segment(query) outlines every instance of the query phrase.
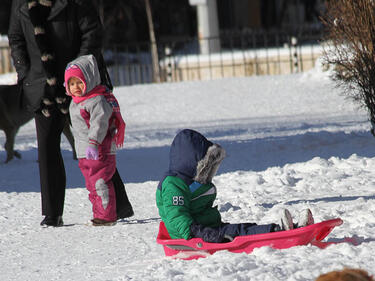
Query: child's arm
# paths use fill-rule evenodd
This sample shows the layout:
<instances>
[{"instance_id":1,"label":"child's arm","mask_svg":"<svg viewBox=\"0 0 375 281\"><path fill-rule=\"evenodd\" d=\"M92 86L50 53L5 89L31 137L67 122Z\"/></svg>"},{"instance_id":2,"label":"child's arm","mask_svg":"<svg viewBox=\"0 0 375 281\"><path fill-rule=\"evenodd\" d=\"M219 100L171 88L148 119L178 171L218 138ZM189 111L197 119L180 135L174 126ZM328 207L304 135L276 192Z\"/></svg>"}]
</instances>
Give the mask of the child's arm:
<instances>
[{"instance_id":1,"label":"child's arm","mask_svg":"<svg viewBox=\"0 0 375 281\"><path fill-rule=\"evenodd\" d=\"M189 193L185 190L179 186L171 182L167 182L163 187L162 192L162 196L164 211L166 218L164 218L164 222L166 225L167 229L171 229L174 231L178 232L179 236L185 239L191 238L190 225L194 222L190 212L190 202L191 198Z\"/></svg>"}]
</instances>

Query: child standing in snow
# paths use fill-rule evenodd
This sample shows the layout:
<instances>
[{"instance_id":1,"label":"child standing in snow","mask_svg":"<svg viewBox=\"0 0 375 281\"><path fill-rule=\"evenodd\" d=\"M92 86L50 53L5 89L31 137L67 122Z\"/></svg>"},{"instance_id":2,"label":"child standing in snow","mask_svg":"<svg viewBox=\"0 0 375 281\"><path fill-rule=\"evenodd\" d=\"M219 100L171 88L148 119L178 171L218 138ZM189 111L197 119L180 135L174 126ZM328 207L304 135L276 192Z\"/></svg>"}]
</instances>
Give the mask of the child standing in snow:
<instances>
[{"instance_id":1,"label":"child standing in snow","mask_svg":"<svg viewBox=\"0 0 375 281\"><path fill-rule=\"evenodd\" d=\"M101 85L100 75L94 55L86 55L78 58L68 64L65 73L65 85L67 94L72 96L72 101L69 107L79 166L86 180L86 187L89 192L89 198L93 206L93 217L92 222L94 226L103 225L111 225L115 224L118 218L116 210L116 197L114 184L119 184L118 180L112 180L116 171L116 148L123 145L125 129L125 124L122 118L117 100L111 92L105 86ZM131 211L130 217L133 213L130 203L127 201L128 207Z\"/></svg>"},{"instance_id":2,"label":"child standing in snow","mask_svg":"<svg viewBox=\"0 0 375 281\"><path fill-rule=\"evenodd\" d=\"M220 213L213 204L216 197L216 188L212 180L225 156L225 150L219 145L211 142L198 132L186 128L176 135L170 149L170 157L169 170L159 183L156 193L156 203L161 217L172 239L179 239L202 238L205 242L219 243L233 240L237 236L248 235L286 230L313 224L314 220L309 209L304 210L297 224L293 224L292 218L288 210L284 209L281 217L280 224L273 224L259 225L252 223L231 224L222 222Z\"/></svg>"}]
</instances>

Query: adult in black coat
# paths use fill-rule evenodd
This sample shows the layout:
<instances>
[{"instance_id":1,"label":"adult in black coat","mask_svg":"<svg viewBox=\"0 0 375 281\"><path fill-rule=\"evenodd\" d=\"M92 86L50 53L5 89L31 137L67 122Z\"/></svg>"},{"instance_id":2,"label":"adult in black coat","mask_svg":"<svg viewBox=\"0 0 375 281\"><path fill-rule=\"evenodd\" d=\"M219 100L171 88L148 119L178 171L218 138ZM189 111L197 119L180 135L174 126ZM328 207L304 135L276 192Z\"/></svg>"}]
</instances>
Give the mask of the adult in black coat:
<instances>
[{"instance_id":1,"label":"adult in black coat","mask_svg":"<svg viewBox=\"0 0 375 281\"><path fill-rule=\"evenodd\" d=\"M64 224L62 219L65 195L66 179L64 164L60 148L61 134L66 121L69 103L63 85L66 64L81 55L92 54L96 57L101 74L102 83L112 86L109 79L101 52L102 38L102 26L96 9L93 5L91 0L13 0L8 35L12 58L18 75L18 82L23 88L23 104L26 109L35 113L35 120L38 144L38 152L42 206L42 214L44 218L40 225L55 226L60 226Z\"/></svg>"}]
</instances>

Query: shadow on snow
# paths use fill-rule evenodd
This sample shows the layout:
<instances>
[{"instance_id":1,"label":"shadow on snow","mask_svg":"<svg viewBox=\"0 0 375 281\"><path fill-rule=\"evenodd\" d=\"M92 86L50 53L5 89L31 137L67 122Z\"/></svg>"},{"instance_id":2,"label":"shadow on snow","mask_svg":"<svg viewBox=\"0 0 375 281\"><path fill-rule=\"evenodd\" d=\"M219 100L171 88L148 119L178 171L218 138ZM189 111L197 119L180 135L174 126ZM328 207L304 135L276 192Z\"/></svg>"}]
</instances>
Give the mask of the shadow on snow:
<instances>
[{"instance_id":1,"label":"shadow on snow","mask_svg":"<svg viewBox=\"0 0 375 281\"><path fill-rule=\"evenodd\" d=\"M218 172L220 174L241 170L248 171L262 171L271 167L300 162L305 162L315 157L327 159L334 157L347 158L354 154L365 157L375 157L375 140L368 132L362 132L350 133L321 131L282 137L270 137L241 141L222 141L218 142L227 150L227 156L224 160ZM124 149L119 151L117 157L118 169L125 183L140 183L148 181L158 181L168 168L169 146L157 147L133 149ZM36 148L31 150L22 152L22 159L16 159L7 164L0 164L0 192L40 192L39 177ZM84 180L78 167L78 162L72 159L71 151L64 150L63 155L65 163L67 178L67 184L68 188L85 187ZM5 151L0 154L0 159L5 159ZM337 200L345 200L343 197Z\"/></svg>"}]
</instances>

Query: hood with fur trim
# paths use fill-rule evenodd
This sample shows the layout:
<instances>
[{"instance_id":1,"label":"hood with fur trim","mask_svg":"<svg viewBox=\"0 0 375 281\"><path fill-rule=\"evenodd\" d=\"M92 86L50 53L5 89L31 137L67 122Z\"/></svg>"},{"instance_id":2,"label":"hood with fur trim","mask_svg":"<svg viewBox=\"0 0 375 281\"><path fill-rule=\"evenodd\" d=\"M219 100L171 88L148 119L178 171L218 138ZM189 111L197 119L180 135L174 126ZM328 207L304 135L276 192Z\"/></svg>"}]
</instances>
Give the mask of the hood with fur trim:
<instances>
[{"instance_id":1,"label":"hood with fur trim","mask_svg":"<svg viewBox=\"0 0 375 281\"><path fill-rule=\"evenodd\" d=\"M197 164L196 170L196 174L194 178L194 181L196 181L202 184L206 184L212 182L213 177L215 176L220 165L225 156L225 151L221 146L217 144L213 144L213 145L209 147L206 153L204 158L200 160Z\"/></svg>"},{"instance_id":2,"label":"hood with fur trim","mask_svg":"<svg viewBox=\"0 0 375 281\"><path fill-rule=\"evenodd\" d=\"M163 179L160 183L163 181L166 176L175 176L181 178L188 185L195 181L196 181L202 184L206 184L211 182L213 177L216 173L221 163L225 156L225 150L219 145L213 143L206 139L203 135L196 131L188 129L184 129L175 136L170 149L170 161L169 170L165 175Z\"/></svg>"},{"instance_id":3,"label":"hood with fur trim","mask_svg":"<svg viewBox=\"0 0 375 281\"><path fill-rule=\"evenodd\" d=\"M101 81L100 74L96 60L93 55L85 55L79 57L68 64L65 71L65 76L64 78L65 82L66 94L71 96L71 93L69 91L68 82L71 77L77 77L83 82L85 86L83 96L93 90L96 86L100 85Z\"/></svg>"}]
</instances>

